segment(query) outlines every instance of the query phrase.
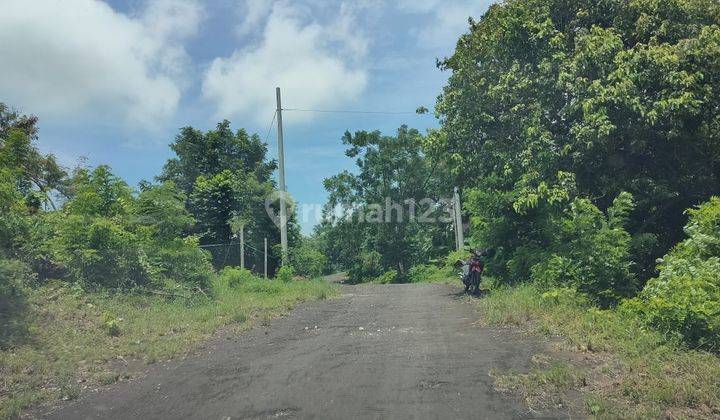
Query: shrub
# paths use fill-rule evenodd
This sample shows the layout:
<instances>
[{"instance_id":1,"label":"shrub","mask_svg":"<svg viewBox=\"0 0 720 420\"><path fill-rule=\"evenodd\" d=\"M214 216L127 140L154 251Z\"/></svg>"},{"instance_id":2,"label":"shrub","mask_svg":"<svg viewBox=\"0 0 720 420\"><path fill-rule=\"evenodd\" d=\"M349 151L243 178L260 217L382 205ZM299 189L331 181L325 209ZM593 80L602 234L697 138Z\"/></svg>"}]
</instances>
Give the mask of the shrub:
<instances>
[{"instance_id":1,"label":"shrub","mask_svg":"<svg viewBox=\"0 0 720 420\"><path fill-rule=\"evenodd\" d=\"M257 278L252 272L246 269L243 269L231 267L226 267L221 271L219 275L221 282L225 284L230 287L237 287L241 285Z\"/></svg>"},{"instance_id":2,"label":"shrub","mask_svg":"<svg viewBox=\"0 0 720 420\"><path fill-rule=\"evenodd\" d=\"M73 214L88 216L97 216L110 217L129 214L132 210L132 191L126 183L112 173L107 165L100 165L93 170L81 169L77 170L73 177L73 198L66 205L66 210Z\"/></svg>"},{"instance_id":3,"label":"shrub","mask_svg":"<svg viewBox=\"0 0 720 420\"><path fill-rule=\"evenodd\" d=\"M321 277L328 264L328 259L323 253L308 244L304 243L292 251L290 258L293 266L296 270L297 274L307 277Z\"/></svg>"},{"instance_id":4,"label":"shrub","mask_svg":"<svg viewBox=\"0 0 720 420\"><path fill-rule=\"evenodd\" d=\"M179 283L183 285L204 287L208 285L213 275L213 270L209 254L200 248L198 238L193 236L185 238L176 238L158 243L152 243L147 247L153 280L160 281L167 280Z\"/></svg>"},{"instance_id":5,"label":"shrub","mask_svg":"<svg viewBox=\"0 0 720 420\"><path fill-rule=\"evenodd\" d=\"M288 265L283 265L285 266L280 267L275 276L276 279L281 281L288 282L292 281L295 273L293 267Z\"/></svg>"},{"instance_id":6,"label":"shrub","mask_svg":"<svg viewBox=\"0 0 720 420\"><path fill-rule=\"evenodd\" d=\"M587 199L575 199L566 214L558 223L551 254L543 261L533 266L531 270L533 281L544 288L559 286L576 288L580 292L588 295L597 303L603 306L613 305L622 298L631 296L635 291L635 279L631 272L630 249L630 235L622 228L627 216L632 207L632 197L626 193L622 193L615 200L613 205L609 208L607 217Z\"/></svg>"},{"instance_id":7,"label":"shrub","mask_svg":"<svg viewBox=\"0 0 720 420\"><path fill-rule=\"evenodd\" d=\"M56 260L67 269L72 280L88 285L115 288L126 287L146 283L148 279L148 263L137 237L112 219L101 217L91 218L73 215L69 215L59 223L57 236L51 240L51 246Z\"/></svg>"},{"instance_id":8,"label":"shrub","mask_svg":"<svg viewBox=\"0 0 720 420\"><path fill-rule=\"evenodd\" d=\"M376 251L372 251L368 252L362 252L350 268L348 273L350 282L353 283L359 283L363 281L367 281L383 274L384 272L381 261L382 255Z\"/></svg>"},{"instance_id":9,"label":"shrub","mask_svg":"<svg viewBox=\"0 0 720 420\"><path fill-rule=\"evenodd\" d=\"M449 280L456 276L454 267L450 266L451 267L445 266L439 267L436 265L417 265L412 267L408 272L408 279L410 283L427 282L440 282Z\"/></svg>"},{"instance_id":10,"label":"shrub","mask_svg":"<svg viewBox=\"0 0 720 420\"><path fill-rule=\"evenodd\" d=\"M21 295L25 286L32 277L32 273L27 265L20 261L16 260L0 258L0 312L2 312L13 302L11 301Z\"/></svg>"},{"instance_id":11,"label":"shrub","mask_svg":"<svg viewBox=\"0 0 720 420\"><path fill-rule=\"evenodd\" d=\"M623 308L636 314L648 324L665 334L678 336L689 345L718 350L720 346L720 206L720 198L714 196L710 201L687 211L691 218L685 228L688 238L679 244L660 260L658 277L650 280L638 297L624 304Z\"/></svg>"},{"instance_id":12,"label":"shrub","mask_svg":"<svg viewBox=\"0 0 720 420\"><path fill-rule=\"evenodd\" d=\"M398 272L395 270L389 270L382 274L383 275L378 276L372 280L374 283L383 284L389 284L394 283L397 281L398 277Z\"/></svg>"}]
</instances>

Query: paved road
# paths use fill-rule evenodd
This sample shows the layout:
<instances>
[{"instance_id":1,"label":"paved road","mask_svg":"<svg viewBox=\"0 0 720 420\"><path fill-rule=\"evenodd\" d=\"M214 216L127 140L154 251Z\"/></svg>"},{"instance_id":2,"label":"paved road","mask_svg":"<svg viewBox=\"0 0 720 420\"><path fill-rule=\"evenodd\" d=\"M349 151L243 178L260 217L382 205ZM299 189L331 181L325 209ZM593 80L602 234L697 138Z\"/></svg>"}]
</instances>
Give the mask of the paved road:
<instances>
[{"instance_id":1,"label":"paved road","mask_svg":"<svg viewBox=\"0 0 720 420\"><path fill-rule=\"evenodd\" d=\"M459 293L459 288L442 285L413 284L342 286L343 297L301 305L288 316L234 337L210 343L205 350L185 359L151 367L146 377L116 385L98 394L91 395L50 414L50 418L76 419L89 418L183 418L206 419L249 418L522 418L530 416L520 399L495 392L488 372L493 368L527 368L531 355L540 350L531 340L514 333L477 326L478 314L472 302Z\"/></svg>"}]
</instances>

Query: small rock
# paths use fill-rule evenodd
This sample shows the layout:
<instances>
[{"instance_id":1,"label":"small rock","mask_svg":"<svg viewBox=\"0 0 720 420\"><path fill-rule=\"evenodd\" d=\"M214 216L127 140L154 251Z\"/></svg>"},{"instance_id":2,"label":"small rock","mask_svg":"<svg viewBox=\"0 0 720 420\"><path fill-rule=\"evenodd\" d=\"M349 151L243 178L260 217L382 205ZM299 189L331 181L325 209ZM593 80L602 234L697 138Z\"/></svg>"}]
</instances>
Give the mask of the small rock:
<instances>
[{"instance_id":1,"label":"small rock","mask_svg":"<svg viewBox=\"0 0 720 420\"><path fill-rule=\"evenodd\" d=\"M307 327L304 327L305 330L309 330L309 327L305 326Z\"/></svg>"},{"instance_id":2,"label":"small rock","mask_svg":"<svg viewBox=\"0 0 720 420\"><path fill-rule=\"evenodd\" d=\"M358 328L360 331L364 331L364 327L360 327Z\"/></svg>"}]
</instances>

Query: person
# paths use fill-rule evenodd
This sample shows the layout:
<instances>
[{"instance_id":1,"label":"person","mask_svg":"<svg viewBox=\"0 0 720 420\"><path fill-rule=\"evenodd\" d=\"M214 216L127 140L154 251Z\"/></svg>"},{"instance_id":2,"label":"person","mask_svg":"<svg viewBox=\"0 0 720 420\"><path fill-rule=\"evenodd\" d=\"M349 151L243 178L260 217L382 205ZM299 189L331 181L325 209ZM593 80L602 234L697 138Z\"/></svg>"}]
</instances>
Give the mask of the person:
<instances>
[{"instance_id":1,"label":"person","mask_svg":"<svg viewBox=\"0 0 720 420\"><path fill-rule=\"evenodd\" d=\"M482 257L483 252L479 250L471 250L471 257L468 266L469 266L468 281L466 284L466 291L468 291L472 285L473 288L473 293L477 294L479 291L480 278L484 270L484 263Z\"/></svg>"}]
</instances>

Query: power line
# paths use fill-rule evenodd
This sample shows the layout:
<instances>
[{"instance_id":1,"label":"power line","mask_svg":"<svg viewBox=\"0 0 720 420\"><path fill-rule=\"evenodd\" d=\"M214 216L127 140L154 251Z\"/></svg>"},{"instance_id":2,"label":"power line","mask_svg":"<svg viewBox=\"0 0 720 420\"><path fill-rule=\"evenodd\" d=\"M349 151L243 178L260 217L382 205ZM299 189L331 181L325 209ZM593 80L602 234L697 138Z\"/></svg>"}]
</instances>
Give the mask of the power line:
<instances>
[{"instance_id":1,"label":"power line","mask_svg":"<svg viewBox=\"0 0 720 420\"><path fill-rule=\"evenodd\" d=\"M327 113L339 113L362 114L368 114L391 115L406 115L417 114L416 112L404 111L376 111L354 110L335 110L313 109L287 108L283 108L282 111L308 112ZM422 113L417 115L423 115Z\"/></svg>"},{"instance_id":2,"label":"power line","mask_svg":"<svg viewBox=\"0 0 720 420\"><path fill-rule=\"evenodd\" d=\"M265 143L267 143L267 141L272 130L273 126L273 124L277 115L277 111L274 111L273 116L265 137L264 142Z\"/></svg>"}]
</instances>

